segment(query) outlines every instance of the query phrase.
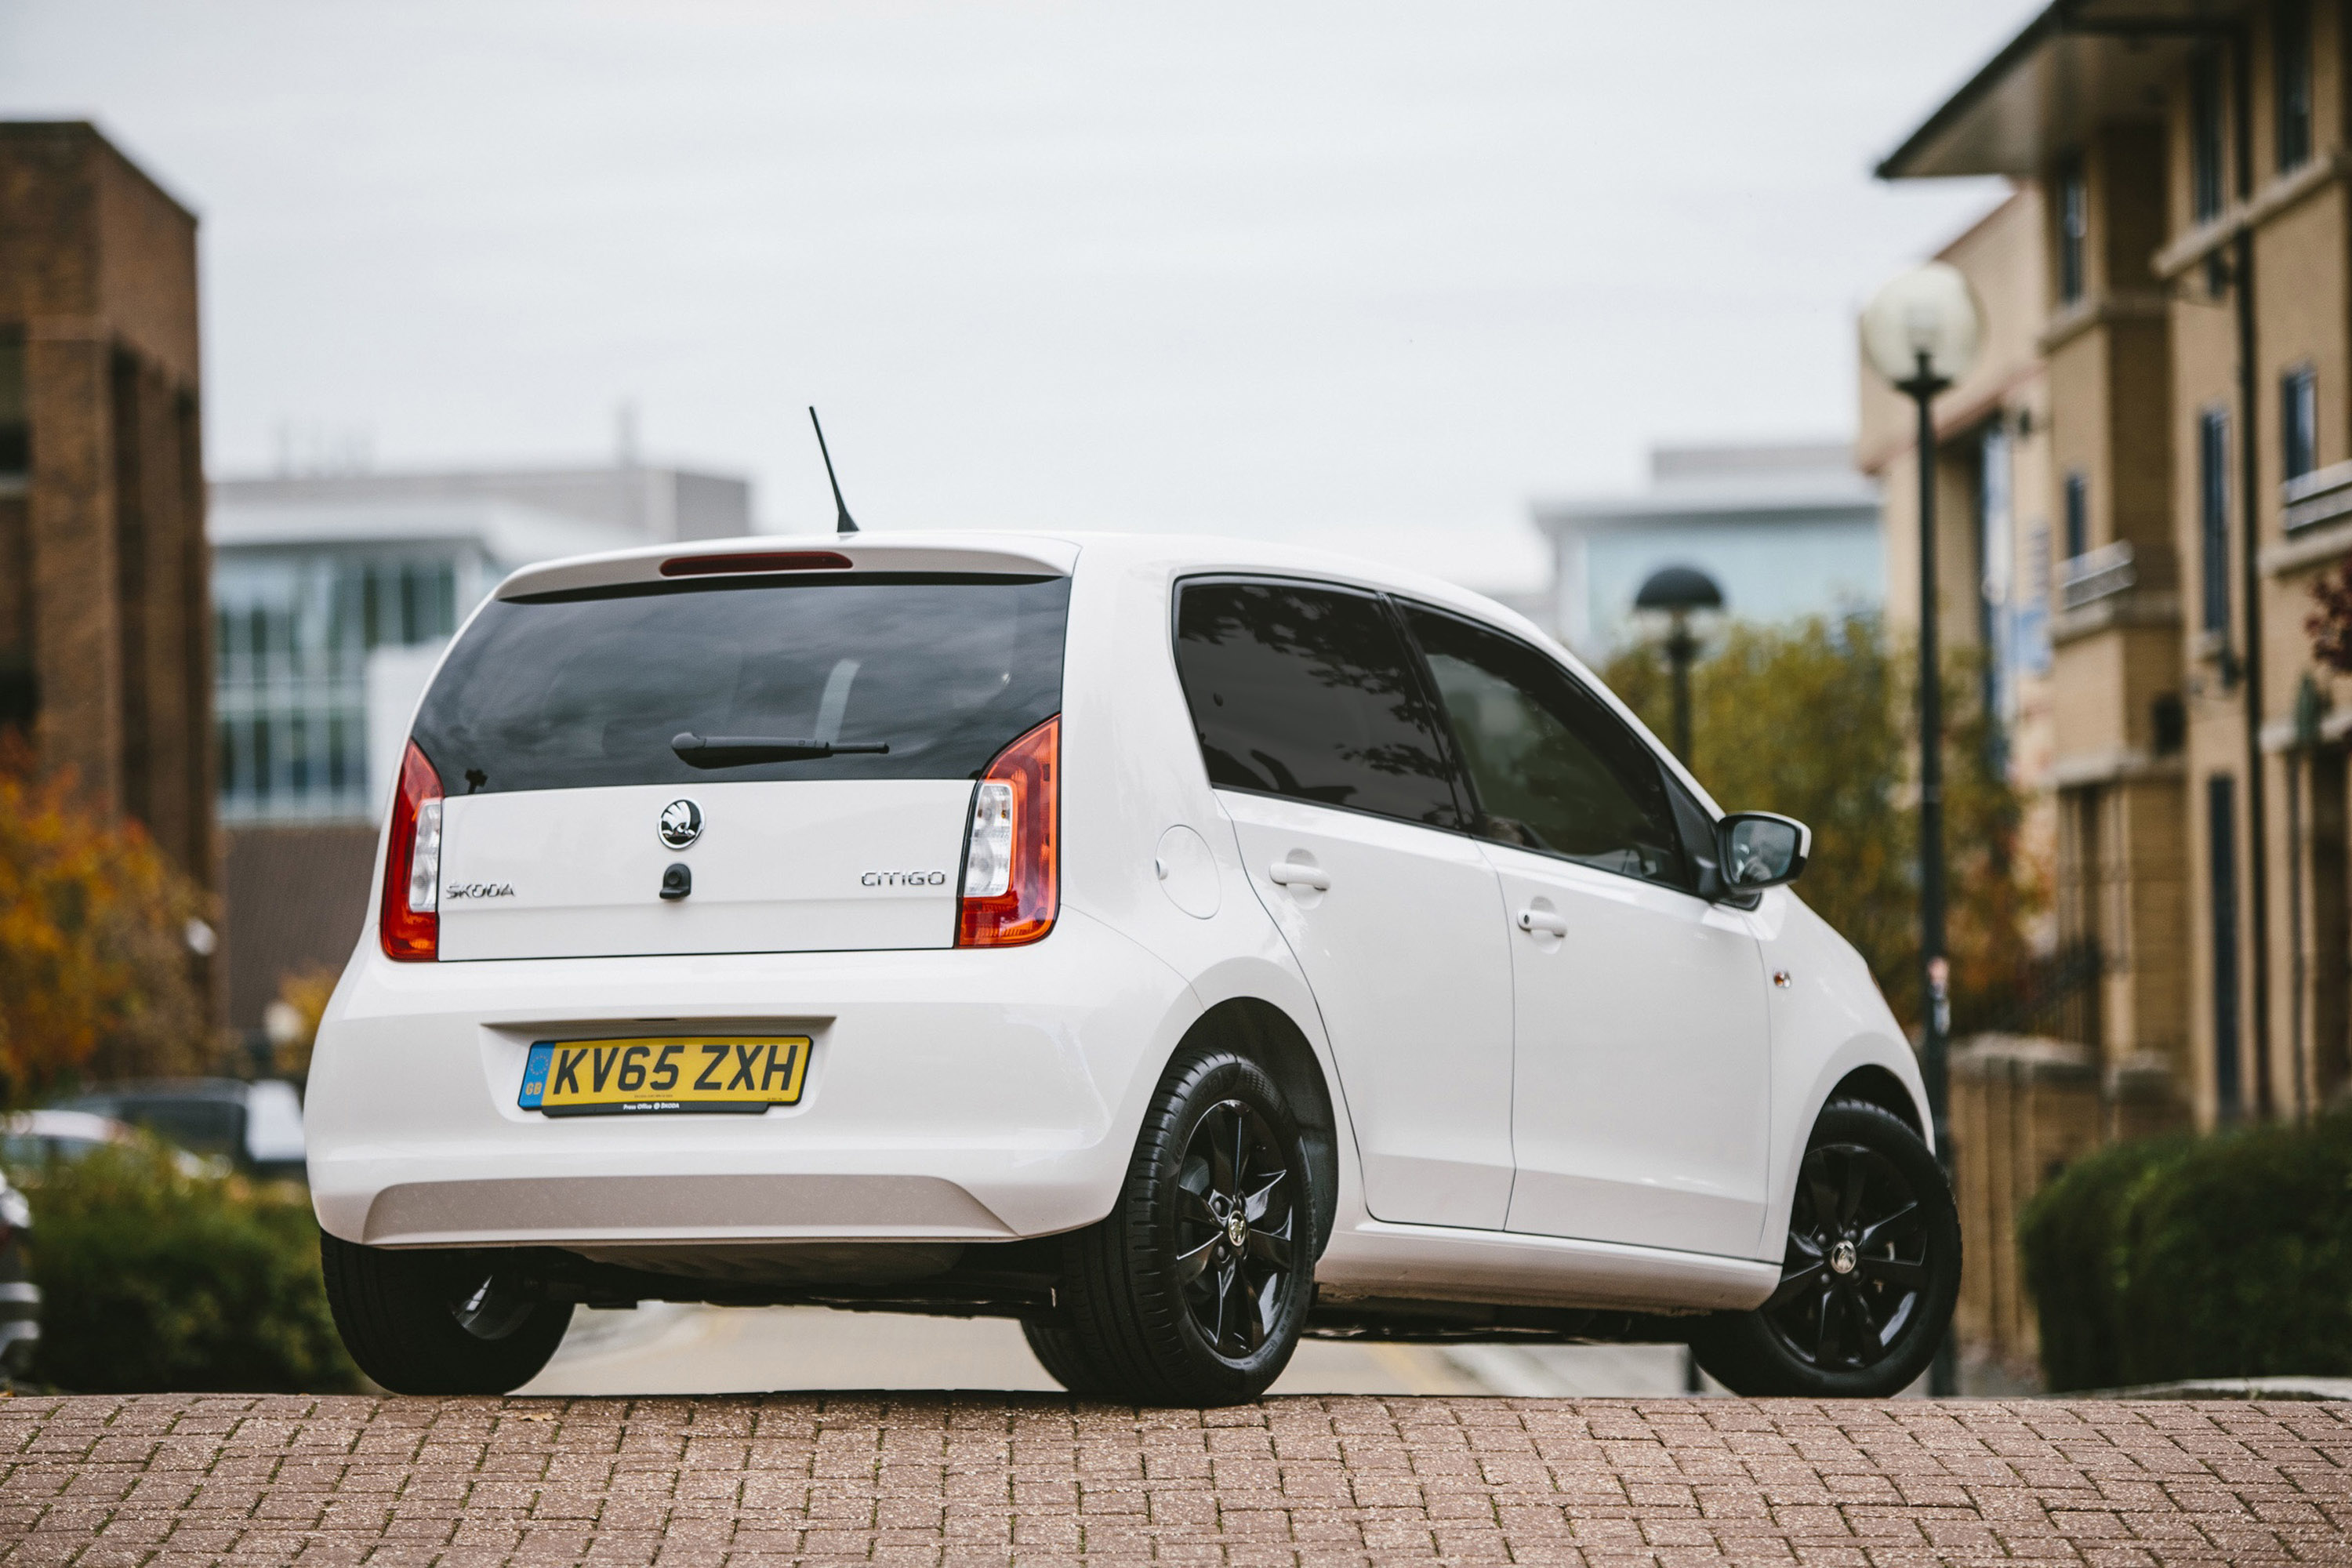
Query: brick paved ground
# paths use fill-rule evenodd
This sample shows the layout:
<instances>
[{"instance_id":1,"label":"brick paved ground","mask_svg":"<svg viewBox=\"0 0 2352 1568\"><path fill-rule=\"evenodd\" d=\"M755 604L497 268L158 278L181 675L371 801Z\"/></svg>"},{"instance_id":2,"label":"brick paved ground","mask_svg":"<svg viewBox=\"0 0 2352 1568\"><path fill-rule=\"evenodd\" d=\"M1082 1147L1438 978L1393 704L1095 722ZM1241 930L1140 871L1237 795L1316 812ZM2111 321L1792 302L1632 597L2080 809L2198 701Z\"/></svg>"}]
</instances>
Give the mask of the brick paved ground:
<instances>
[{"instance_id":1,"label":"brick paved ground","mask_svg":"<svg viewBox=\"0 0 2352 1568\"><path fill-rule=\"evenodd\" d=\"M1550 1401L1484 1398L1292 1397L1234 1411L1134 1411L1042 1395L919 1395L563 1401L178 1396L0 1399L0 1554L10 1563L724 1563L864 1560L919 1563L1150 1560L1233 1564L1403 1561L1884 1563L2020 1558L2064 1563L2352 1562L2352 1406L2309 1404Z\"/></svg>"}]
</instances>

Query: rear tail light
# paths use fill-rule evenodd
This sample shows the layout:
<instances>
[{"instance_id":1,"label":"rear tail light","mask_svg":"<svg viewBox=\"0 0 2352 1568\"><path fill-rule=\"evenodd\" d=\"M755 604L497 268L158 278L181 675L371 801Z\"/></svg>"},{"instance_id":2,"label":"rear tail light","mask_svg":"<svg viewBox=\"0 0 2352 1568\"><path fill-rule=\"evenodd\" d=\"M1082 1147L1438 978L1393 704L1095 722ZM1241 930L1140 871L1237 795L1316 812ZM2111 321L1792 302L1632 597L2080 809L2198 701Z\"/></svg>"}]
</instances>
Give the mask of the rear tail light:
<instances>
[{"instance_id":1,"label":"rear tail light","mask_svg":"<svg viewBox=\"0 0 2352 1568\"><path fill-rule=\"evenodd\" d=\"M965 858L957 945L963 947L1019 945L1041 940L1052 929L1058 909L1058 756L1059 716L1045 721L1007 746L988 767L976 789Z\"/></svg>"},{"instance_id":2,"label":"rear tail light","mask_svg":"<svg viewBox=\"0 0 2352 1568\"><path fill-rule=\"evenodd\" d=\"M404 752L394 803L380 919L380 938L384 953L394 961L432 961L437 957L437 895L442 828L443 790L436 770L412 740Z\"/></svg>"}]
</instances>

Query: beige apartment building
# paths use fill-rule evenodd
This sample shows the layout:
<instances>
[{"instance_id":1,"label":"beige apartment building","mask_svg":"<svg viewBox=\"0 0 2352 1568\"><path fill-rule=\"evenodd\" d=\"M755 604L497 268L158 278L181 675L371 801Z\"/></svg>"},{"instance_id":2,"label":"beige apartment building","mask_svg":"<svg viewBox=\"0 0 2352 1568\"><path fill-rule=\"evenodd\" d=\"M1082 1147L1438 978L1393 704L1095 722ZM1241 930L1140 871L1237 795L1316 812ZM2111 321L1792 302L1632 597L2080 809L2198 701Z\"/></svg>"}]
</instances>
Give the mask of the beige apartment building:
<instances>
[{"instance_id":1,"label":"beige apartment building","mask_svg":"<svg viewBox=\"0 0 2352 1568\"><path fill-rule=\"evenodd\" d=\"M2021 671L2016 777L2045 800L2056 895L2053 939L2096 945L2102 971L2092 1039L2108 1104L2138 1104L2121 1130L2164 1120L2165 1105L2200 1123L2301 1113L2345 1095L2352 1072L2352 872L2347 826L2352 686L2317 664L2308 629L2315 582L2352 557L2352 31L2344 0L2061 0L2036 17L1881 165L1890 180L2000 174L2016 183L2011 198L1943 253L1975 282L1990 330L1983 363L1936 406L1946 636L2011 657ZM1908 404L1864 373L1862 458L1886 480L1891 616L1916 622L1915 459ZM1987 490L2008 489L2008 577L1986 560Z\"/></svg>"}]
</instances>

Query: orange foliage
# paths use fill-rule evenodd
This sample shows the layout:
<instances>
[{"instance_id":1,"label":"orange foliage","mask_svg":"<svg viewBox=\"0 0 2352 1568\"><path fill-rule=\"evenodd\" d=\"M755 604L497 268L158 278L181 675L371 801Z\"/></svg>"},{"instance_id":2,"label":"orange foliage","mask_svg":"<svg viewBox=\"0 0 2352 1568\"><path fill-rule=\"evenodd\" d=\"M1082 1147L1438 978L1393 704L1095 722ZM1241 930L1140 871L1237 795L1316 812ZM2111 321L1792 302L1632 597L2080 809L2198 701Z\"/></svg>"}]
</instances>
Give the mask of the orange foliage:
<instances>
[{"instance_id":1,"label":"orange foliage","mask_svg":"<svg viewBox=\"0 0 2352 1568\"><path fill-rule=\"evenodd\" d=\"M0 1104L26 1104L80 1079L200 1071L207 1056L206 1026L187 936L191 922L207 914L202 893L170 866L135 823L110 824L79 805L71 774L37 775L22 743L8 736L0 747Z\"/></svg>"}]
</instances>

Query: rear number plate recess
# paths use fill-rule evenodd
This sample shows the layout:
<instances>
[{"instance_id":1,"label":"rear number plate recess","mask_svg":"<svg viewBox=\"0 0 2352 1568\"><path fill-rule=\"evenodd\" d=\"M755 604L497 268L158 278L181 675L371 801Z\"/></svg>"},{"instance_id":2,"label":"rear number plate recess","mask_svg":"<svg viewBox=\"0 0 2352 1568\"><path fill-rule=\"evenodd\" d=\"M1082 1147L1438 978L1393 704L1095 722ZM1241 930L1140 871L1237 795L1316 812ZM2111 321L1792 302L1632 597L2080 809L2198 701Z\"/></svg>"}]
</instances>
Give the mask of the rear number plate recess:
<instances>
[{"instance_id":1,"label":"rear number plate recess","mask_svg":"<svg viewBox=\"0 0 2352 1568\"><path fill-rule=\"evenodd\" d=\"M519 1095L519 1107L552 1117L673 1112L763 1113L770 1106L796 1104L801 1096L813 1040L807 1036L763 1037L713 1036L620 1040L540 1041L530 1047Z\"/></svg>"}]
</instances>

